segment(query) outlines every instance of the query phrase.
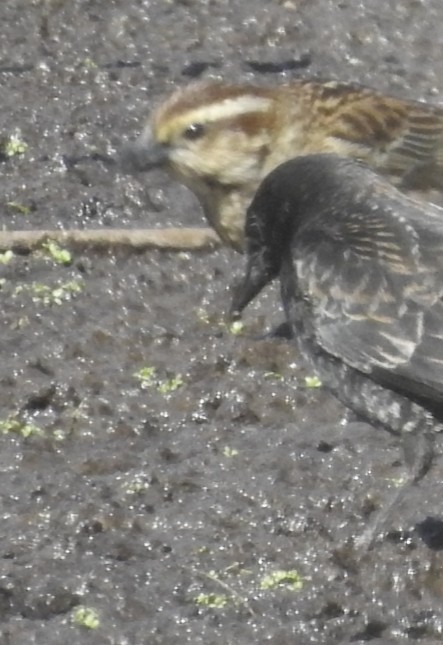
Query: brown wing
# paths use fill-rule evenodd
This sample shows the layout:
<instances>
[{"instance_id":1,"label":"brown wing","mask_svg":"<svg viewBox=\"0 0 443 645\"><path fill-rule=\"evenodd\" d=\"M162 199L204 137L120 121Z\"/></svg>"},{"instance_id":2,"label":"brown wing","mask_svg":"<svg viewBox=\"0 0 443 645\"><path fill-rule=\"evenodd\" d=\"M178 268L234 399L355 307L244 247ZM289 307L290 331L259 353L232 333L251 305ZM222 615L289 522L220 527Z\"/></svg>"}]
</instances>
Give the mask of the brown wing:
<instances>
[{"instance_id":1,"label":"brown wing","mask_svg":"<svg viewBox=\"0 0 443 645\"><path fill-rule=\"evenodd\" d=\"M398 197L394 200L386 199L383 207L369 201L355 210L332 217L329 209L327 222L319 218L306 224L295 243L294 257L299 284L312 304L316 337L321 347L360 371L379 374L386 384L394 386L401 379L402 389L420 396L443 400L443 211L427 207L428 215L411 200L399 201Z\"/></svg>"},{"instance_id":2,"label":"brown wing","mask_svg":"<svg viewBox=\"0 0 443 645\"><path fill-rule=\"evenodd\" d=\"M408 112L407 118L397 138L388 146L385 166L387 170L395 172L402 172L412 180L414 171L419 174L421 170L426 171L430 184L443 189L443 111L436 112L418 104L413 104ZM423 183L427 180L423 171Z\"/></svg>"},{"instance_id":3,"label":"brown wing","mask_svg":"<svg viewBox=\"0 0 443 645\"><path fill-rule=\"evenodd\" d=\"M404 100L383 95L368 89L338 84L331 87L329 83L319 87L319 92L316 102L316 107L325 126L324 150L359 158L384 171L407 178L406 185L423 183L443 189L443 108L420 102Z\"/></svg>"}]
</instances>

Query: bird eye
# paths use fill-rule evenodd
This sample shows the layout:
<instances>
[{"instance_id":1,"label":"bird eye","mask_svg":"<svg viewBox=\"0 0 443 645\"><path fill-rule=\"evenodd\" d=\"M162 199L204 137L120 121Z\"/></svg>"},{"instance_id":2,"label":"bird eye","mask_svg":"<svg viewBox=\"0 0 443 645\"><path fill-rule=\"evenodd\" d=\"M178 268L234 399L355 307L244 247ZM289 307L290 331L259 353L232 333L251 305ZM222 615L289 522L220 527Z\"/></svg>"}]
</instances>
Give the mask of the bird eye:
<instances>
[{"instance_id":1,"label":"bird eye","mask_svg":"<svg viewBox=\"0 0 443 645\"><path fill-rule=\"evenodd\" d=\"M192 123L184 130L183 135L185 139L191 140L195 140L203 136L205 129L203 124L199 123Z\"/></svg>"}]
</instances>

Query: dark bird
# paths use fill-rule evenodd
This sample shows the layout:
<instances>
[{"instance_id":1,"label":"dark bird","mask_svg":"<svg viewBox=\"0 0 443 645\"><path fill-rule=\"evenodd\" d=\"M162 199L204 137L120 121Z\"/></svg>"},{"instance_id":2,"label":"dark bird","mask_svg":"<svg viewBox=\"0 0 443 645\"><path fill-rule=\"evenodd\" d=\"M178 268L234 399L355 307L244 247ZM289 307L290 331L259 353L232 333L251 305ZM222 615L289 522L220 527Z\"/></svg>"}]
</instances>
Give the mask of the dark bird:
<instances>
[{"instance_id":1,"label":"dark bird","mask_svg":"<svg viewBox=\"0 0 443 645\"><path fill-rule=\"evenodd\" d=\"M297 158L282 164L268 175L261 184L247 212L246 225L247 265L245 277L235 293L230 310L231 317L236 318L254 297L272 280L279 277L284 310L300 352L311 364L323 384L348 407L371 423L410 437L429 437L442 430L443 398L443 210L433 205L416 201L402 193L363 164L332 154L317 154ZM416 444L411 462L411 479L418 479L426 467L428 452Z\"/></svg>"}]
</instances>

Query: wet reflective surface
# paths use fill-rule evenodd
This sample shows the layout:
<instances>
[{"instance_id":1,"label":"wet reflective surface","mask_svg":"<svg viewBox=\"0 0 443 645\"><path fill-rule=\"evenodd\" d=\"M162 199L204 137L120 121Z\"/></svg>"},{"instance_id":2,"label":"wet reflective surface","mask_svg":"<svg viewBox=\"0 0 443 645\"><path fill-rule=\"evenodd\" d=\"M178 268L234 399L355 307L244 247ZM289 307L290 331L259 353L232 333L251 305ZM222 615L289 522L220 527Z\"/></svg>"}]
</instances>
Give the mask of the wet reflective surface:
<instances>
[{"instance_id":1,"label":"wet reflective surface","mask_svg":"<svg viewBox=\"0 0 443 645\"><path fill-rule=\"evenodd\" d=\"M0 480L1 484L0 641L13 644L218 644L259 643L440 642L442 630L442 496L443 462L438 453L431 471L392 514L390 532L365 554L354 545L404 473L398 439L351 419L337 402L310 381L291 345L281 339L256 339L281 321L277 288L271 288L248 311L238 335L222 322L230 300L230 286L242 270L242 258L225 249L212 253L100 253L74 250L71 264L57 264L50 252L16 256L0 267L2 312L0 382ZM439 0L405 2L393 9L388 3L324 2L205 2L121 1L17 2L1 4L0 69L2 100L0 139L24 141L28 148L1 160L1 225L8 229L190 225L205 224L194 197L158 172L137 178L120 175L106 158L139 133L151 106L177 86L201 75L274 83L304 73L354 80L407 96L437 101L443 97L441 58L443 6Z\"/></svg>"}]
</instances>

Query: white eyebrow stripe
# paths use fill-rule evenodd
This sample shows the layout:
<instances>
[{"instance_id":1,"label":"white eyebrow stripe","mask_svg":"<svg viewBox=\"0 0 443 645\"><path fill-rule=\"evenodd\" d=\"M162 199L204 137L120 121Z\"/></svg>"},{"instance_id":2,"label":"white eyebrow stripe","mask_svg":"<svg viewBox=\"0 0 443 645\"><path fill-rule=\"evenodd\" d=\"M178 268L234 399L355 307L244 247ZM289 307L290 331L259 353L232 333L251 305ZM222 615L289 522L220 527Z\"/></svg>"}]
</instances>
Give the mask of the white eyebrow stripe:
<instances>
[{"instance_id":1,"label":"white eyebrow stripe","mask_svg":"<svg viewBox=\"0 0 443 645\"><path fill-rule=\"evenodd\" d=\"M186 113L186 122L199 122L206 123L233 117L252 112L264 112L268 110L271 102L271 100L267 98L250 95L245 95L234 98L226 99L225 100L197 108Z\"/></svg>"}]
</instances>

